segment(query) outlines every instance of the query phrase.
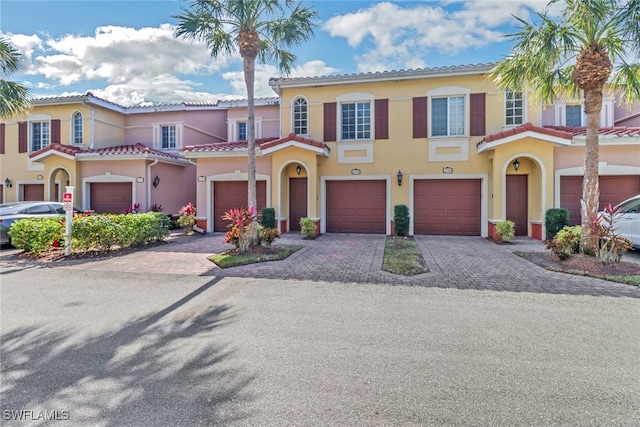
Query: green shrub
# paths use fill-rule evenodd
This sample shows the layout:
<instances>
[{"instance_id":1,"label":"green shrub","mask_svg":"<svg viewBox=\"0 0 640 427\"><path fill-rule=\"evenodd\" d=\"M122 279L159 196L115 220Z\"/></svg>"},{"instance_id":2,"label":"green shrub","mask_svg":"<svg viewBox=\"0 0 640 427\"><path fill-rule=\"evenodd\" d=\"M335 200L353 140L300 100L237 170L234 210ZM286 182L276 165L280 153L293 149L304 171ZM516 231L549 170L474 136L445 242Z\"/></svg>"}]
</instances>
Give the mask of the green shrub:
<instances>
[{"instance_id":1,"label":"green shrub","mask_svg":"<svg viewBox=\"0 0 640 427\"><path fill-rule=\"evenodd\" d=\"M303 234L308 238L312 238L315 236L316 232L316 225L314 221L310 218L306 217L302 217L300 220L301 232Z\"/></svg>"},{"instance_id":2,"label":"green shrub","mask_svg":"<svg viewBox=\"0 0 640 427\"><path fill-rule=\"evenodd\" d=\"M546 240L550 241L564 227L569 225L569 210L562 208L553 208L547 210L545 216Z\"/></svg>"},{"instance_id":3,"label":"green shrub","mask_svg":"<svg viewBox=\"0 0 640 427\"><path fill-rule=\"evenodd\" d=\"M552 239L547 241L547 248L549 249L562 260L569 258L573 254L580 252L580 244L581 226L573 226L575 227L564 226Z\"/></svg>"},{"instance_id":4,"label":"green shrub","mask_svg":"<svg viewBox=\"0 0 640 427\"><path fill-rule=\"evenodd\" d=\"M18 220L14 222L9 230L12 245L17 248L37 254L50 249L54 241L63 241L65 230L61 221L65 218L61 216L58 218L27 218Z\"/></svg>"},{"instance_id":5,"label":"green shrub","mask_svg":"<svg viewBox=\"0 0 640 427\"><path fill-rule=\"evenodd\" d=\"M409 214L409 210L407 206L402 204L400 205L394 205L394 224L395 234L399 236L404 236L408 235L409 231L409 225L410 221Z\"/></svg>"},{"instance_id":6,"label":"green shrub","mask_svg":"<svg viewBox=\"0 0 640 427\"><path fill-rule=\"evenodd\" d=\"M500 236L503 241L507 241L514 237L515 233L515 223L509 220L505 220L497 223L496 226L496 231Z\"/></svg>"},{"instance_id":7,"label":"green shrub","mask_svg":"<svg viewBox=\"0 0 640 427\"><path fill-rule=\"evenodd\" d=\"M280 231L276 228L269 228L260 226L258 230L258 236L259 240L265 247L270 248L272 244L276 239L280 237Z\"/></svg>"},{"instance_id":8,"label":"green shrub","mask_svg":"<svg viewBox=\"0 0 640 427\"><path fill-rule=\"evenodd\" d=\"M273 208L264 208L261 212L261 225L266 228L275 228L276 226L276 216L275 209Z\"/></svg>"}]
</instances>

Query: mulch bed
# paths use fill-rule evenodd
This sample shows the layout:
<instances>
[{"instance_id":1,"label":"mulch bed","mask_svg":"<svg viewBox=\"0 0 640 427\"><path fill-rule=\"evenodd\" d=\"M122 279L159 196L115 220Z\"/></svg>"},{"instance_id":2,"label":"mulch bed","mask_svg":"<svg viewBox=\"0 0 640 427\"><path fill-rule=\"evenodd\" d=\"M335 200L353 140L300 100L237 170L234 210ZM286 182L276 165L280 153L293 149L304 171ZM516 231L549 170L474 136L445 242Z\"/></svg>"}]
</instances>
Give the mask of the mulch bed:
<instances>
[{"instance_id":1,"label":"mulch bed","mask_svg":"<svg viewBox=\"0 0 640 427\"><path fill-rule=\"evenodd\" d=\"M565 272L587 272L593 275L602 276L640 276L640 264L623 261L611 264L602 264L597 257L582 255L584 254L575 254L565 260L561 260L556 256L550 253L536 252L532 252L521 255L526 259L544 268Z\"/></svg>"},{"instance_id":2,"label":"mulch bed","mask_svg":"<svg viewBox=\"0 0 640 427\"><path fill-rule=\"evenodd\" d=\"M275 245L269 248L262 246L253 246L249 248L246 252L242 253L238 249L234 248L225 251L220 253L223 254L232 256L241 255L252 256L273 255L278 254L282 252L286 252L288 249L285 247Z\"/></svg>"}]
</instances>

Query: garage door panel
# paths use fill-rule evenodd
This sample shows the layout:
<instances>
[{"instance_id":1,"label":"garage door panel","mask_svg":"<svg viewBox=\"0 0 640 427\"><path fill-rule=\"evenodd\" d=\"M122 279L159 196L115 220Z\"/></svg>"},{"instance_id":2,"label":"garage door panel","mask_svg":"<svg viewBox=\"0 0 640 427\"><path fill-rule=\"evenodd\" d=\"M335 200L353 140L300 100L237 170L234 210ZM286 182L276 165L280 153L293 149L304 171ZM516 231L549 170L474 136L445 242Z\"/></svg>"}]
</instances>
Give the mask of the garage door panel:
<instances>
[{"instance_id":1,"label":"garage door panel","mask_svg":"<svg viewBox=\"0 0 640 427\"><path fill-rule=\"evenodd\" d=\"M132 205L132 184L129 182L116 182L112 183L90 183L90 207L97 213L122 213L124 210Z\"/></svg>"},{"instance_id":2,"label":"garage door panel","mask_svg":"<svg viewBox=\"0 0 640 427\"><path fill-rule=\"evenodd\" d=\"M414 185L414 234L467 235L480 235L481 206L480 181L475 179L445 180L432 179L434 180L415 180Z\"/></svg>"},{"instance_id":3,"label":"garage door panel","mask_svg":"<svg viewBox=\"0 0 640 427\"><path fill-rule=\"evenodd\" d=\"M219 181L214 183L213 189L214 213L214 231L223 232L228 231L228 221L222 220L222 217L229 209L247 207L248 193L248 185L247 181ZM256 181L256 191L257 213L259 214L262 209L266 207L266 181Z\"/></svg>"},{"instance_id":4,"label":"garage door panel","mask_svg":"<svg viewBox=\"0 0 640 427\"><path fill-rule=\"evenodd\" d=\"M23 201L45 201L44 194L44 184L23 184Z\"/></svg>"},{"instance_id":5,"label":"garage door panel","mask_svg":"<svg viewBox=\"0 0 640 427\"><path fill-rule=\"evenodd\" d=\"M640 176L634 175L626 175L612 176L599 176L599 183L600 192L599 203L599 210L602 210L606 205L610 204L614 206L623 201L640 193ZM560 183L560 207L564 208L569 210L570 222L571 225L578 225L581 223L580 212L580 200L582 197L582 188L583 176L562 176Z\"/></svg>"},{"instance_id":6,"label":"garage door panel","mask_svg":"<svg viewBox=\"0 0 640 427\"><path fill-rule=\"evenodd\" d=\"M326 181L326 196L327 232L362 233L386 233L386 181L378 180L356 180L352 181Z\"/></svg>"}]
</instances>

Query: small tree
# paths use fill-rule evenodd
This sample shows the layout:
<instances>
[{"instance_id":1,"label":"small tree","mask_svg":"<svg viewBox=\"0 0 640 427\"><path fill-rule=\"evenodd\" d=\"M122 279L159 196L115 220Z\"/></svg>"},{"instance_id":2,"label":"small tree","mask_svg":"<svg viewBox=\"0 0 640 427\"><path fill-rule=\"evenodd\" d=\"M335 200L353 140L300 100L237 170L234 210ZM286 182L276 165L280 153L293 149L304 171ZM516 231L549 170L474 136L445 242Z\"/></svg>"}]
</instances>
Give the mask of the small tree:
<instances>
[{"instance_id":1,"label":"small tree","mask_svg":"<svg viewBox=\"0 0 640 427\"><path fill-rule=\"evenodd\" d=\"M409 232L409 222L410 224L409 210L406 205L394 205L394 227L396 235L401 236L406 236Z\"/></svg>"}]
</instances>

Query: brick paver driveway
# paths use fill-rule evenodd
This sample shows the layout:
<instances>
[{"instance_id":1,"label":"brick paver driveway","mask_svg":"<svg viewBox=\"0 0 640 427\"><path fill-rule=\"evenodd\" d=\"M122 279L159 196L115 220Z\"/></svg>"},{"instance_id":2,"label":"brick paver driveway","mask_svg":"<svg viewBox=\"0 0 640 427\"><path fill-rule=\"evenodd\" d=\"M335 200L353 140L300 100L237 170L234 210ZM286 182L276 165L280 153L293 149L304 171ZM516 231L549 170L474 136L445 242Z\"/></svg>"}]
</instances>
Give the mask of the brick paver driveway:
<instances>
[{"instance_id":1,"label":"brick paver driveway","mask_svg":"<svg viewBox=\"0 0 640 427\"><path fill-rule=\"evenodd\" d=\"M411 277L398 276L382 271L385 235L327 234L315 240L305 240L295 233L285 233L277 243L295 243L303 245L302 249L284 261L264 263L221 269L207 259L208 255L230 248L222 242L223 234L215 233L201 236L175 236L170 243L125 255L98 259L77 259L52 263L51 266L110 271L152 272L157 273L203 275L213 276L371 283L449 288L507 291L640 297L640 288L591 278L547 271L513 254L515 250L545 250L542 242L526 238L516 238L511 245L498 245L479 237L423 236L415 237L431 272ZM21 261L3 256L1 261L2 267Z\"/></svg>"}]
</instances>

